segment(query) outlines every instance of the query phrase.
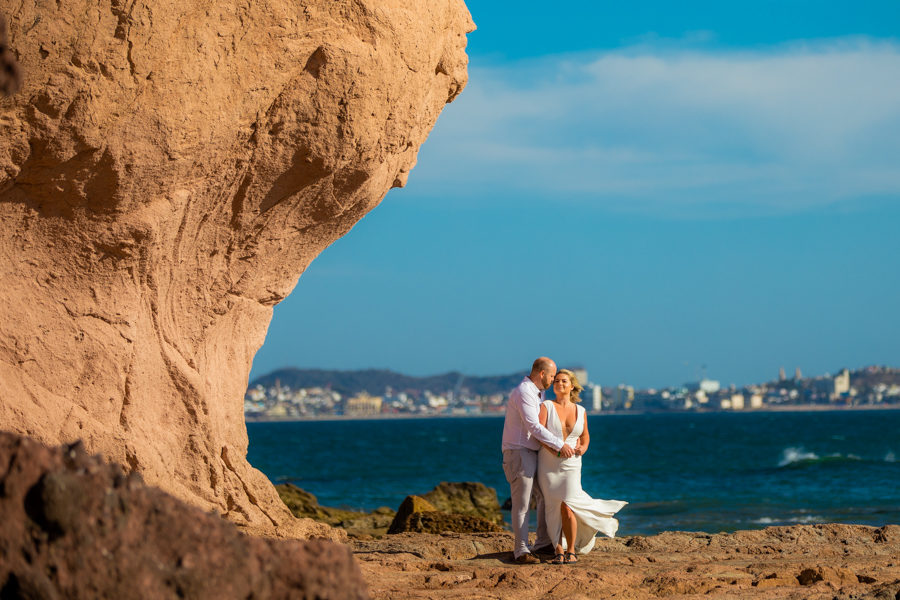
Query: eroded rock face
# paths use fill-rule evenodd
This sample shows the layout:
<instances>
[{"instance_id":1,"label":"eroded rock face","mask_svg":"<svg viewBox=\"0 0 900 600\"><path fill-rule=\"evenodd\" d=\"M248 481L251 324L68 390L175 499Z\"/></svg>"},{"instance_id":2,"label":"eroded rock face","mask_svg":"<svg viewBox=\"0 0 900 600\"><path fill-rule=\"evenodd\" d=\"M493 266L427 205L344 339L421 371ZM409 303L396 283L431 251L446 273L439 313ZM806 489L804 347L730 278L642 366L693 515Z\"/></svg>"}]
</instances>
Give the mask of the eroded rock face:
<instances>
[{"instance_id":1,"label":"eroded rock face","mask_svg":"<svg viewBox=\"0 0 900 600\"><path fill-rule=\"evenodd\" d=\"M241 525L270 532L294 521L268 481L246 462L247 436L241 407L251 361L264 339L274 305L285 297L311 260L380 202L390 188L402 185L441 109L461 91L466 81L465 34L474 28L463 1L333 0L197 3L108 0L53 2L0 0L0 13L6 14L10 40L28 77L18 95L0 100L0 426L52 443L83 439L88 448L143 474L146 480L200 507L221 512Z\"/></svg>"},{"instance_id":2,"label":"eroded rock face","mask_svg":"<svg viewBox=\"0 0 900 600\"><path fill-rule=\"evenodd\" d=\"M83 599L108 598L184 598L205 599L242 598L309 598L362 599L368 597L361 573L347 546L324 541L273 540L242 535L232 524L183 503L156 488L145 486L136 473L126 476L118 466L105 464L99 457L88 455L80 445L50 449L28 438L0 432L0 592L2 598Z\"/></svg>"}]
</instances>

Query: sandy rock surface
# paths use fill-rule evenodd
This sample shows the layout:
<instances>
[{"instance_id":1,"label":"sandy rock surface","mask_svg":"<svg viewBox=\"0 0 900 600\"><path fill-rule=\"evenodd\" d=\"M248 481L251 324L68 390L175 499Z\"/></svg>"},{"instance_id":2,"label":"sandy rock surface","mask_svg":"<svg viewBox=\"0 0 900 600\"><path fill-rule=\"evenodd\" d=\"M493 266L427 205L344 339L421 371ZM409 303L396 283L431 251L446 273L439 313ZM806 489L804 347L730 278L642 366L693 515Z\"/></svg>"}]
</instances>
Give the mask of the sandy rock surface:
<instances>
[{"instance_id":1,"label":"sandy rock surface","mask_svg":"<svg viewBox=\"0 0 900 600\"><path fill-rule=\"evenodd\" d=\"M466 35L474 26L462 0L399 0L216 2L117 0L51 2L0 0L10 40L26 78L16 95L0 99L0 426L52 444L76 440L195 506L219 512L249 530L269 535L312 536L322 532L298 525L265 477L247 463L243 400L252 358L262 343L275 305L287 296L310 261L380 202L389 188L402 186L441 109L458 95L467 81Z\"/></svg>"},{"instance_id":2,"label":"sandy rock surface","mask_svg":"<svg viewBox=\"0 0 900 600\"><path fill-rule=\"evenodd\" d=\"M837 600L900 600L900 526L890 525L880 528L850 525L830 524L778 527L725 534L670 532L651 537L599 538L595 549L587 555L580 555L578 564L560 566L547 564L520 566L511 562L512 534L398 534L375 541L350 541L374 599L433 599L450 598L518 600L554 598L567 599L733 598Z\"/></svg>"},{"instance_id":3,"label":"sandy rock surface","mask_svg":"<svg viewBox=\"0 0 900 600\"><path fill-rule=\"evenodd\" d=\"M263 598L274 599L301 598L360 599L368 597L356 562L346 545L325 541L271 540L244 535L231 523L181 502L157 488L144 485L136 472L126 476L122 469L87 454L81 445L49 448L31 439L0 432L0 598L64 599L129 598L183 598L200 599Z\"/></svg>"}]
</instances>

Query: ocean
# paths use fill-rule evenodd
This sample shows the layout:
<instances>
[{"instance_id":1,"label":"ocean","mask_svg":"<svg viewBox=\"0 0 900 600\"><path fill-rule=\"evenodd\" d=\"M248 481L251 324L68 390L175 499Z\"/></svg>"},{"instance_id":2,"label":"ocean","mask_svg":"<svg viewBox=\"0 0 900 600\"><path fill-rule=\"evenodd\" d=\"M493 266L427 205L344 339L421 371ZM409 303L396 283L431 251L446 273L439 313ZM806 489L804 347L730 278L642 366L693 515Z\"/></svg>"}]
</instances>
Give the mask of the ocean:
<instances>
[{"instance_id":1,"label":"ocean","mask_svg":"<svg viewBox=\"0 0 900 600\"><path fill-rule=\"evenodd\" d=\"M595 498L627 500L629 504L619 514L619 535L650 535L665 531L703 531L712 533L802 523L844 522L879 526L900 521L900 410L777 412L623 415L605 414L589 416L591 443L583 462L582 487ZM424 494L442 481L478 481L496 489L501 504L510 493L502 472L500 446L503 418L494 417L432 417L392 419L248 423L250 463L266 474L273 483L292 483L318 496L320 504L368 511L383 505L395 510L408 494Z\"/></svg>"}]
</instances>

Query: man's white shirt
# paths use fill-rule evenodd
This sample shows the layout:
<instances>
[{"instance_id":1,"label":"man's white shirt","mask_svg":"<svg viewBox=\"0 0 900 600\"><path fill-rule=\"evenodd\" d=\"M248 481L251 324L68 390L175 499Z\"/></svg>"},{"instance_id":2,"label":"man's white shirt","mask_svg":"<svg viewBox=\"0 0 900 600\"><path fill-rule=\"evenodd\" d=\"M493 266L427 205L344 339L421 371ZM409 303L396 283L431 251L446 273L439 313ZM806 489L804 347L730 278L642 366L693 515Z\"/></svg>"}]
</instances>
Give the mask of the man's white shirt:
<instances>
[{"instance_id":1,"label":"man's white shirt","mask_svg":"<svg viewBox=\"0 0 900 600\"><path fill-rule=\"evenodd\" d=\"M541 442L557 450L563 446L563 440L552 433L539 423L539 410L543 398L543 394L530 378L526 377L511 393L507 404L502 441L502 450L526 448L532 450L539 450Z\"/></svg>"}]
</instances>

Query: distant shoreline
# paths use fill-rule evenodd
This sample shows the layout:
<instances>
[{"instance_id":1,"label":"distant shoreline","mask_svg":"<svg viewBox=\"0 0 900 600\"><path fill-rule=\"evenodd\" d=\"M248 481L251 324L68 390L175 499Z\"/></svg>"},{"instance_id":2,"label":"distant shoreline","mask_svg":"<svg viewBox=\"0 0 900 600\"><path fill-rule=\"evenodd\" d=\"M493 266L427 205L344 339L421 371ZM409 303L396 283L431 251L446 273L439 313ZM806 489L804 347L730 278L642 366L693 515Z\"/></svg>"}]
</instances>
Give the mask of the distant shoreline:
<instances>
[{"instance_id":1,"label":"distant shoreline","mask_svg":"<svg viewBox=\"0 0 900 600\"><path fill-rule=\"evenodd\" d=\"M610 411L590 412L590 416L600 416L643 415L647 414L664 415L719 414L737 414L807 412L879 411L884 410L900 410L900 404L878 405L841 406L815 405L770 406L762 409L682 411ZM469 418L497 418L504 417L504 411L499 413L465 414L416 414L402 413L359 416L351 415L323 415L303 417L245 417L245 422L254 423L301 422L312 421L350 421L427 419L444 418L450 419Z\"/></svg>"}]
</instances>

